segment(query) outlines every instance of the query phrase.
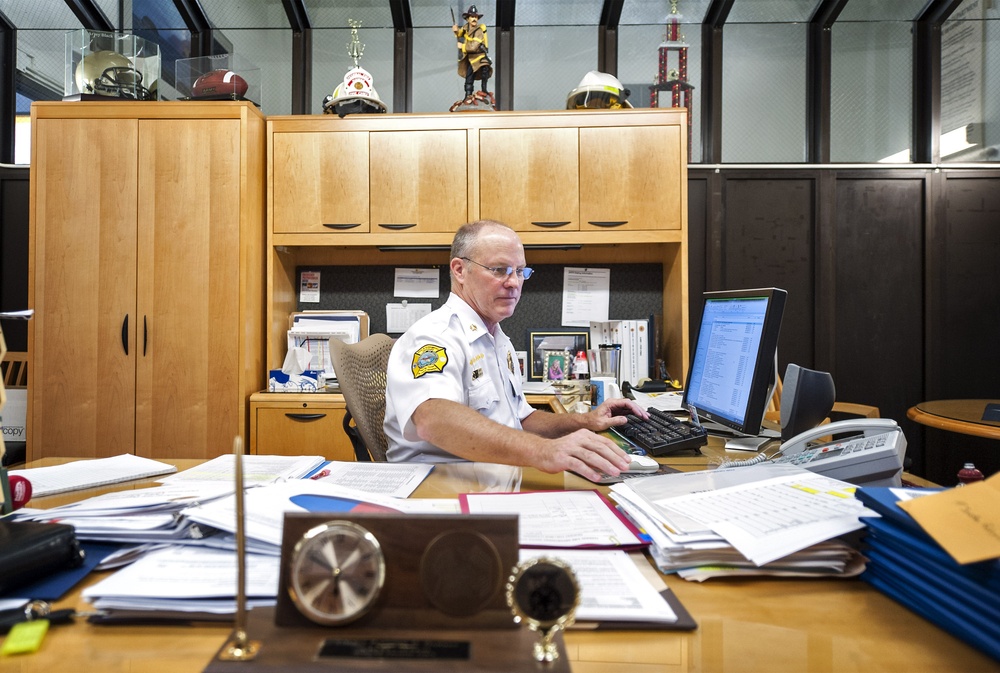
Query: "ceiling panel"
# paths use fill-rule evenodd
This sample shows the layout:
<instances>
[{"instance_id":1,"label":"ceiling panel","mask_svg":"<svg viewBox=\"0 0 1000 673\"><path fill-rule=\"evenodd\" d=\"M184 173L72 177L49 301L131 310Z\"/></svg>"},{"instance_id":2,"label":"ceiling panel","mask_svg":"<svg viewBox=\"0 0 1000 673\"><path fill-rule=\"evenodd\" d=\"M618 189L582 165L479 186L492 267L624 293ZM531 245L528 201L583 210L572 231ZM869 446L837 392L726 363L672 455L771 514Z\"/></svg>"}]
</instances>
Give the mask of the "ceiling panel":
<instances>
[{"instance_id":1,"label":"ceiling panel","mask_svg":"<svg viewBox=\"0 0 1000 673\"><path fill-rule=\"evenodd\" d=\"M668 0L624 0L620 23L622 25L665 25L672 9L671 4ZM703 20L711 0L678 0L676 4L677 13L681 16L680 23L689 24L693 23L700 24Z\"/></svg>"},{"instance_id":2,"label":"ceiling panel","mask_svg":"<svg viewBox=\"0 0 1000 673\"><path fill-rule=\"evenodd\" d=\"M908 21L913 20L927 3L926 0L894 0L890 3L883 0L849 0L838 18L838 21Z\"/></svg>"},{"instance_id":3,"label":"ceiling panel","mask_svg":"<svg viewBox=\"0 0 1000 673\"><path fill-rule=\"evenodd\" d=\"M81 27L81 23L70 10L64 2L49 0L38 2L29 2L25 0L0 0L0 10L15 27L23 30L46 29L68 29Z\"/></svg>"},{"instance_id":4,"label":"ceiling panel","mask_svg":"<svg viewBox=\"0 0 1000 673\"><path fill-rule=\"evenodd\" d=\"M361 22L363 28L392 28L393 24L389 0L303 0L311 23L312 28L344 28L349 26L349 21Z\"/></svg>"},{"instance_id":5,"label":"ceiling panel","mask_svg":"<svg viewBox=\"0 0 1000 673\"><path fill-rule=\"evenodd\" d=\"M595 26L600 23L603 0L517 0L515 12L515 26Z\"/></svg>"},{"instance_id":6,"label":"ceiling panel","mask_svg":"<svg viewBox=\"0 0 1000 673\"><path fill-rule=\"evenodd\" d=\"M246 29L289 28L289 22L281 0L256 0L249 2L242 0L199 0L202 7L211 24L217 29L233 29L237 28Z\"/></svg>"}]
</instances>

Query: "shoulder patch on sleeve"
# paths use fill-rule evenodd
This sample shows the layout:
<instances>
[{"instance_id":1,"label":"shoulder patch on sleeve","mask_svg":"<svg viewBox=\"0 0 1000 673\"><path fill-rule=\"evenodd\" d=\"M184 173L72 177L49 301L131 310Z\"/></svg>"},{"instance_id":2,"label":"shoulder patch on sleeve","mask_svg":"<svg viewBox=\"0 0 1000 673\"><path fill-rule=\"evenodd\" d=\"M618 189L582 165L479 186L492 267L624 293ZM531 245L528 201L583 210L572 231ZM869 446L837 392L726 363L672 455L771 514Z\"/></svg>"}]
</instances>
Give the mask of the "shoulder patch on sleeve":
<instances>
[{"instance_id":1,"label":"shoulder patch on sleeve","mask_svg":"<svg viewBox=\"0 0 1000 673\"><path fill-rule=\"evenodd\" d=\"M411 367L414 378L418 378L428 373L435 372L442 372L448 360L445 348L441 346L433 344L425 344L417 349L413 356Z\"/></svg>"}]
</instances>

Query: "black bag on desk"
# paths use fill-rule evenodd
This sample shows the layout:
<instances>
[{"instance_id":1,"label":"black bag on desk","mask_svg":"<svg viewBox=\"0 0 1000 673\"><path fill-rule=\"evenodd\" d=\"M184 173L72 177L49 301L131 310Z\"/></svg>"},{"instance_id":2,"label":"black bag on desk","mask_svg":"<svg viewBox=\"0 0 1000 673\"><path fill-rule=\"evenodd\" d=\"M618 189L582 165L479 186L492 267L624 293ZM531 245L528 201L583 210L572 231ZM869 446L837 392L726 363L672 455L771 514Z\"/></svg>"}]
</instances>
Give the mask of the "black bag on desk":
<instances>
[{"instance_id":1,"label":"black bag on desk","mask_svg":"<svg viewBox=\"0 0 1000 673\"><path fill-rule=\"evenodd\" d=\"M69 525L0 519L0 596L57 571L81 565L85 555L75 535L75 529Z\"/></svg>"}]
</instances>

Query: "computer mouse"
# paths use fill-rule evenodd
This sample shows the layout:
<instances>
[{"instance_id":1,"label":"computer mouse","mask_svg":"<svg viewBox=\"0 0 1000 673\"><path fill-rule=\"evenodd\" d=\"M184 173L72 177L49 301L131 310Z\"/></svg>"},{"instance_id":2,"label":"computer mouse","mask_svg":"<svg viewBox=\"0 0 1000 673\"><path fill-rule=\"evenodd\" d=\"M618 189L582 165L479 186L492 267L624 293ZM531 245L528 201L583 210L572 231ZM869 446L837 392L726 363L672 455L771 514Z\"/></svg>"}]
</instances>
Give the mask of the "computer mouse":
<instances>
[{"instance_id":1,"label":"computer mouse","mask_svg":"<svg viewBox=\"0 0 1000 673\"><path fill-rule=\"evenodd\" d=\"M625 473L646 472L656 472L659 468L659 464L656 460L649 456L645 455L630 454L630 464Z\"/></svg>"}]
</instances>

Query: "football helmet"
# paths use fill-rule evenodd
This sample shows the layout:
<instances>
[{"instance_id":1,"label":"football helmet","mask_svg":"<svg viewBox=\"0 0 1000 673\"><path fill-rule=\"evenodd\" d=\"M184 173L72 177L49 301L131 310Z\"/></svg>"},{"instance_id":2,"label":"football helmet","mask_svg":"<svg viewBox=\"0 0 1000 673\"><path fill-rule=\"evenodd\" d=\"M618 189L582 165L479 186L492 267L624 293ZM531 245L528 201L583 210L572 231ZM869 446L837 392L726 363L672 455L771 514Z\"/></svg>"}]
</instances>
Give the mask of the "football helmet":
<instances>
[{"instance_id":1,"label":"football helmet","mask_svg":"<svg viewBox=\"0 0 1000 673\"><path fill-rule=\"evenodd\" d=\"M567 109L617 109L634 107L626 100L630 93L615 76L597 71L590 71L583 77L578 86L571 91L567 97Z\"/></svg>"},{"instance_id":2,"label":"football helmet","mask_svg":"<svg viewBox=\"0 0 1000 673\"><path fill-rule=\"evenodd\" d=\"M120 53L108 50L89 53L76 66L75 81L80 94L95 94L112 97L141 100L154 100L154 94L142 85L142 75L134 67L132 61Z\"/></svg>"},{"instance_id":3,"label":"football helmet","mask_svg":"<svg viewBox=\"0 0 1000 673\"><path fill-rule=\"evenodd\" d=\"M323 104L324 113L331 114L338 114L341 118L348 114L357 113L387 113L387 107L379 98L373 84L373 78L367 71L360 67L355 67L348 71L344 78L343 83L337 86L332 95L325 97Z\"/></svg>"}]
</instances>

